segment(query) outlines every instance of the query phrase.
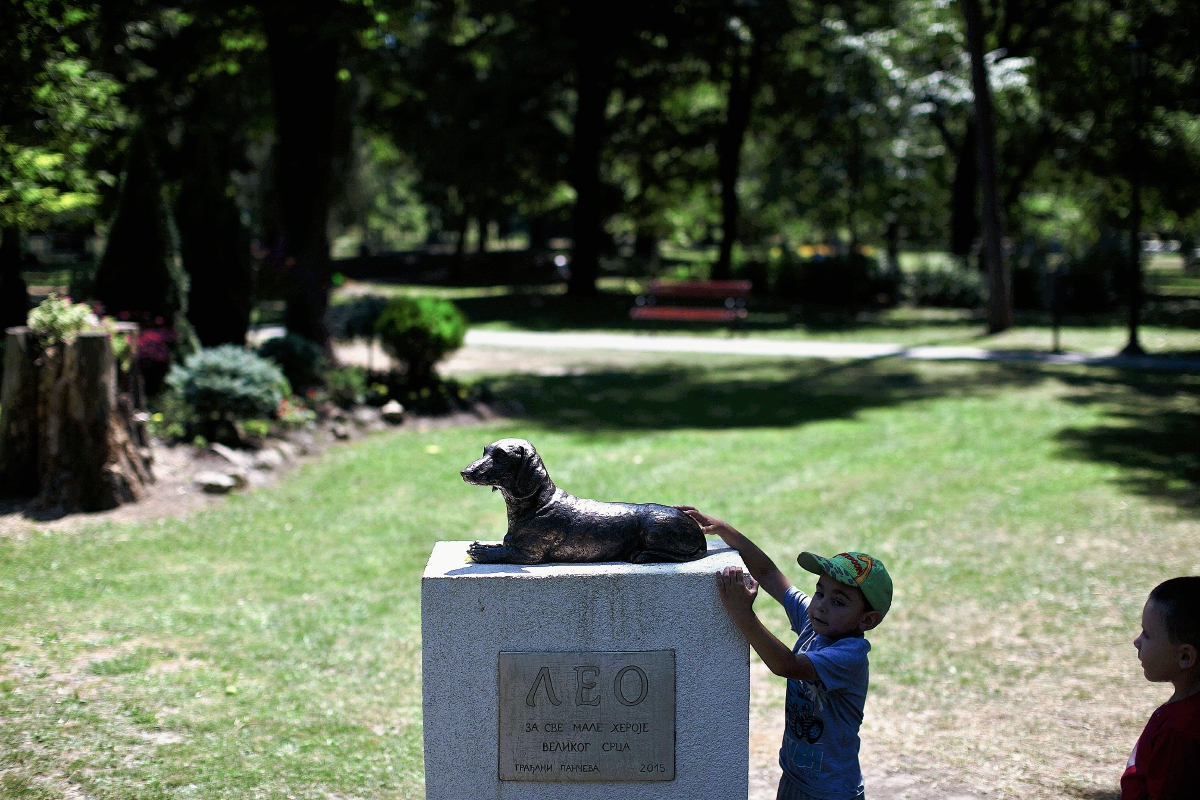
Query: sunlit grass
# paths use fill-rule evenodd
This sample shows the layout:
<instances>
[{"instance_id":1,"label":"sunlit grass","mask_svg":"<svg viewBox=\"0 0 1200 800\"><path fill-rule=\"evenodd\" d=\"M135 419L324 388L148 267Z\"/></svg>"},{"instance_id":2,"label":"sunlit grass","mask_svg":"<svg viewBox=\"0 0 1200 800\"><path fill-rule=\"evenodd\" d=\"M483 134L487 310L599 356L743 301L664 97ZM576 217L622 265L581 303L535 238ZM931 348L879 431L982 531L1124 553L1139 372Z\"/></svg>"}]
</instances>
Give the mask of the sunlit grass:
<instances>
[{"instance_id":1,"label":"sunlit grass","mask_svg":"<svg viewBox=\"0 0 1200 800\"><path fill-rule=\"evenodd\" d=\"M1146 591L1168 575L1200 572L1195 540L1197 389L1192 379L940 364L709 363L699 359L639 371L494 380L495 390L522 403L530 417L520 423L384 435L336 450L268 489L230 498L220 509L183 520L41 532L0 542L0 785L33 797L74 783L91 796L110 798L209 797L419 797L423 794L420 704L420 572L435 540L501 536L506 522L500 497L463 483L457 473L489 441L511 434L534 440L558 485L583 496L637 501L690 502L729 520L756 539L799 583L812 582L794 563L796 551L866 550L886 559L898 586L894 609L872 640L872 692L865 731L872 746L946 768L1003 796L1059 797L1064 786L1111 786L1141 725L1164 693L1142 681L1129 644ZM783 635L783 615L763 598L763 615Z\"/></svg>"}]
</instances>

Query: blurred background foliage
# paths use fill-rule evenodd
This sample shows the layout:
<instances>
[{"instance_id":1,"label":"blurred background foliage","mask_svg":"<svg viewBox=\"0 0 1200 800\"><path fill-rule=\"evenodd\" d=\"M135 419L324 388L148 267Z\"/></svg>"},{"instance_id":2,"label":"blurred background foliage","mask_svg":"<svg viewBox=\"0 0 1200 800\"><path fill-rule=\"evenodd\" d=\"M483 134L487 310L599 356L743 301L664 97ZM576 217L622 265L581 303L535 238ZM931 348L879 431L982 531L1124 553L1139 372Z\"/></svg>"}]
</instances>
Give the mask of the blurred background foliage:
<instances>
[{"instance_id":1,"label":"blurred background foliage","mask_svg":"<svg viewBox=\"0 0 1200 800\"><path fill-rule=\"evenodd\" d=\"M903 299L972 306L986 301L986 283L979 280L980 188L973 94L960 0L855 0L834 5L802 0L621 0L599 7L528 0L216 0L65 2L22 0L0 9L0 325L23 321L29 271L70 268L71 292L102 301L106 311L172 329L177 346L243 343L256 302L282 300L282 321L295 335L324 342L330 289L343 274L419 282L568 282L571 295L594 294L599 276L748 277L782 299L863 306ZM1144 235L1176 247L1193 270L1200 219L1200 98L1195 89L1198 4L1156 0L964 0L981 6L996 127L998 186L1017 304L1042 304L1047 271L1068 271L1071 301L1082 312L1116 308L1126 278L1134 180L1140 182ZM902 280L899 251L950 255L926 266Z\"/></svg>"}]
</instances>

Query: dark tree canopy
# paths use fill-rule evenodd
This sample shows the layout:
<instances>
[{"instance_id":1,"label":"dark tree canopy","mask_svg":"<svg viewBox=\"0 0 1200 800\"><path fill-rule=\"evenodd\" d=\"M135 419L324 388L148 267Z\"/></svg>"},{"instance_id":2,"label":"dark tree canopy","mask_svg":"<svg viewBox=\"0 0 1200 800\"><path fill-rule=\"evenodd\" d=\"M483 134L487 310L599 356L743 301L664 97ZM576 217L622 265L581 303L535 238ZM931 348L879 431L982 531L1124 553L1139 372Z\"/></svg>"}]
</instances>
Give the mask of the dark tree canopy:
<instances>
[{"instance_id":1,"label":"dark tree canopy","mask_svg":"<svg viewBox=\"0 0 1200 800\"><path fill-rule=\"evenodd\" d=\"M96 6L17 2L0 10L0 150L0 306L7 321L21 317L23 236L58 225L92 226L106 246L94 288L107 306L169 317L184 309L203 344L243 341L255 298L280 296L290 331L323 342L335 242L359 242L363 251L452 246L459 280L470 230L483 251L519 230L534 251L570 240L570 294L591 295L605 269L641 274L661 270L663 253L691 253L715 279L754 272L759 282L816 247L849 259L904 247L953 253L964 266L1010 260L997 242L1017 242L1024 250L1057 247L1079 261L1108 242L1150 231L1194 245L1200 222L1200 101L1193 85L1199 53L1196 4L1105 0L896 0L828 5L802 0L681 0L601 6L525 0L315 0L303 3L188 0L174 5L118 0ZM969 38L964 8L979 18Z\"/></svg>"}]
</instances>

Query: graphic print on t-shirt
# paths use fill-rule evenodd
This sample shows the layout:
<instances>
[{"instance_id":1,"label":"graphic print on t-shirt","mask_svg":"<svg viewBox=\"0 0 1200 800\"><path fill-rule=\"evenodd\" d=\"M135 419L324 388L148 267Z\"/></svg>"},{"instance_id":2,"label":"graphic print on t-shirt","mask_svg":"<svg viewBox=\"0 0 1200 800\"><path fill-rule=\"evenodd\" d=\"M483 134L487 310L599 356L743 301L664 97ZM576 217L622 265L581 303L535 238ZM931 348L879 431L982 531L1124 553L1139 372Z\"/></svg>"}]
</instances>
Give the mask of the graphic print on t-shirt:
<instances>
[{"instance_id":1,"label":"graphic print on t-shirt","mask_svg":"<svg viewBox=\"0 0 1200 800\"><path fill-rule=\"evenodd\" d=\"M785 713L786 731L784 747L787 757L797 768L820 771L823 751L815 746L820 740L824 732L824 721L815 713L819 707L816 688L810 681L788 680Z\"/></svg>"},{"instance_id":2,"label":"graphic print on t-shirt","mask_svg":"<svg viewBox=\"0 0 1200 800\"><path fill-rule=\"evenodd\" d=\"M824 729L824 724L821 719L813 714L814 706L811 696L811 690L807 681L800 681L800 692L789 692L787 697L786 714L787 725L796 738L814 744L819 741Z\"/></svg>"}]
</instances>

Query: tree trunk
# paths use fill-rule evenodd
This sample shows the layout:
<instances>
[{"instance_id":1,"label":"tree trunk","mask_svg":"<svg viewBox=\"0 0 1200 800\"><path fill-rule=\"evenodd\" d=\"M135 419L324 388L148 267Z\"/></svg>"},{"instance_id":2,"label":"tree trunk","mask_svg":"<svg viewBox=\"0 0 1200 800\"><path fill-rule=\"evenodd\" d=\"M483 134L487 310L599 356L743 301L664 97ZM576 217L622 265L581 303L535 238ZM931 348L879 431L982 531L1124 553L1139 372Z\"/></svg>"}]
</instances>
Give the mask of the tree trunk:
<instances>
[{"instance_id":1,"label":"tree trunk","mask_svg":"<svg viewBox=\"0 0 1200 800\"><path fill-rule=\"evenodd\" d=\"M238 209L228 194L230 170L235 167L236 151L229 133L209 121L209 112L214 111L215 103L202 90L194 103L194 118L185 131L182 162L185 166L176 203L176 216L180 237L180 251L184 268L189 276L188 317L202 345L211 347L226 343L245 344L252 303L253 275L248 236L240 221Z\"/></svg>"},{"instance_id":2,"label":"tree trunk","mask_svg":"<svg viewBox=\"0 0 1200 800\"><path fill-rule=\"evenodd\" d=\"M847 192L846 225L850 235L849 254L852 258L859 250L860 238L857 226L858 211L861 204L862 192L864 155L863 151L861 130L857 118L849 119L850 136L846 152L846 175Z\"/></svg>"},{"instance_id":3,"label":"tree trunk","mask_svg":"<svg viewBox=\"0 0 1200 800\"><path fill-rule=\"evenodd\" d=\"M998 192L994 119L986 65L984 61L983 28L982 12L979 0L962 0L971 64L975 124L977 129L979 178L982 200L983 260L987 269L989 292L987 319L989 333L998 333L1012 326L1011 277L1003 256L1003 216Z\"/></svg>"},{"instance_id":4,"label":"tree trunk","mask_svg":"<svg viewBox=\"0 0 1200 800\"><path fill-rule=\"evenodd\" d=\"M1143 282L1140 234L1143 214L1142 197L1142 163L1144 152L1142 141L1144 122L1144 107L1142 94L1144 71L1135 67L1133 82L1133 134L1131 140L1131 151L1129 160L1131 201L1129 220L1129 253L1130 259L1127 292L1127 311L1128 341L1121 354L1134 356L1145 355L1139 340L1140 317L1143 300ZM1135 66L1138 61L1138 55L1135 51L1134 57ZM1133 47L1138 47L1138 41L1134 40Z\"/></svg>"},{"instance_id":5,"label":"tree trunk","mask_svg":"<svg viewBox=\"0 0 1200 800\"><path fill-rule=\"evenodd\" d=\"M3 395L5 404L0 447L5 475L22 469L25 476L18 487L26 493L39 492L33 507L63 513L104 510L141 498L146 484L153 481L148 455L143 452L144 437L129 394L119 392L117 368L108 331L81 332L73 342L41 349L28 328L13 328L8 331Z\"/></svg>"},{"instance_id":6,"label":"tree trunk","mask_svg":"<svg viewBox=\"0 0 1200 800\"><path fill-rule=\"evenodd\" d=\"M901 273L899 261L900 243L900 225L896 214L890 213L885 217L886 225L885 235L886 253L888 274L899 277Z\"/></svg>"},{"instance_id":7,"label":"tree trunk","mask_svg":"<svg viewBox=\"0 0 1200 800\"><path fill-rule=\"evenodd\" d=\"M454 281L465 282L466 273L465 260L466 243L470 222L470 216L464 211L456 230L457 236L451 264L451 276Z\"/></svg>"},{"instance_id":8,"label":"tree trunk","mask_svg":"<svg viewBox=\"0 0 1200 800\"><path fill-rule=\"evenodd\" d=\"M1142 215L1141 198L1141 177L1135 166L1131 183L1131 207L1129 219L1129 261L1127 285L1127 321L1128 341L1122 351L1122 355L1143 355L1144 351L1140 344L1139 337L1140 316L1143 299L1143 281L1140 251L1140 231Z\"/></svg>"},{"instance_id":9,"label":"tree trunk","mask_svg":"<svg viewBox=\"0 0 1200 800\"><path fill-rule=\"evenodd\" d=\"M951 253L964 259L968 256L980 229L978 210L979 186L978 182L979 170L978 160L977 129L973 122L968 122L962 144L957 151L958 157L951 189L950 230Z\"/></svg>"},{"instance_id":10,"label":"tree trunk","mask_svg":"<svg viewBox=\"0 0 1200 800\"><path fill-rule=\"evenodd\" d=\"M640 228L636 231L634 246L634 255L643 262L648 263L655 261L658 257L658 238L656 230L645 228Z\"/></svg>"},{"instance_id":11,"label":"tree trunk","mask_svg":"<svg viewBox=\"0 0 1200 800\"><path fill-rule=\"evenodd\" d=\"M276 8L265 20L271 76L277 145L275 151L275 183L279 192L285 237L285 262L289 270L285 324L289 331L324 345L328 337L324 322L332 276L326 226L332 194L335 128L340 116L335 113L338 87L336 74L340 48L336 36L325 30L325 23L339 14L337 2L321 2L300 13L295 9Z\"/></svg>"},{"instance_id":12,"label":"tree trunk","mask_svg":"<svg viewBox=\"0 0 1200 800\"><path fill-rule=\"evenodd\" d=\"M0 386L0 496L22 497L35 495L39 488L37 464L38 441L37 390L37 360L40 354L34 336L25 327L11 327L7 329L4 356L3 380Z\"/></svg>"},{"instance_id":13,"label":"tree trunk","mask_svg":"<svg viewBox=\"0 0 1200 800\"><path fill-rule=\"evenodd\" d=\"M737 183L740 172L740 159L745 135L751 116L753 99L757 89L761 60L761 49L757 39L751 46L749 57L744 59L740 41L735 43L725 124L722 128L718 143L718 167L722 206L722 238L717 262L713 266L711 277L715 280L728 280L731 275L732 248L737 239L740 205L737 193Z\"/></svg>"},{"instance_id":14,"label":"tree trunk","mask_svg":"<svg viewBox=\"0 0 1200 800\"><path fill-rule=\"evenodd\" d=\"M536 216L528 220L529 242L529 249L532 251L541 251L547 249L548 245L548 225L545 218L541 216Z\"/></svg>"},{"instance_id":15,"label":"tree trunk","mask_svg":"<svg viewBox=\"0 0 1200 800\"><path fill-rule=\"evenodd\" d=\"M606 37L598 31L601 14L593 4L581 3L574 8L576 32L576 80L577 102L571 163L572 184L577 195L573 212L573 248L568 293L577 296L590 296L596 294L600 237L600 160L604 139L605 112L611 90L611 69L607 66Z\"/></svg>"},{"instance_id":16,"label":"tree trunk","mask_svg":"<svg viewBox=\"0 0 1200 800\"><path fill-rule=\"evenodd\" d=\"M0 231L0 288L0 330L25 324L28 312L28 299L27 288L21 273L22 263L20 241L20 229L15 226L9 226Z\"/></svg>"}]
</instances>

